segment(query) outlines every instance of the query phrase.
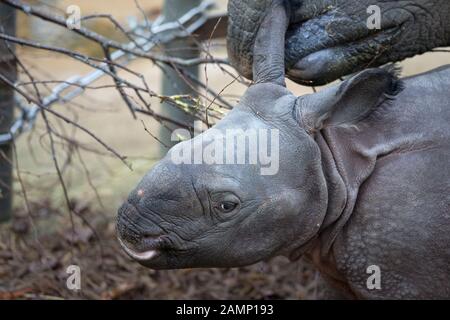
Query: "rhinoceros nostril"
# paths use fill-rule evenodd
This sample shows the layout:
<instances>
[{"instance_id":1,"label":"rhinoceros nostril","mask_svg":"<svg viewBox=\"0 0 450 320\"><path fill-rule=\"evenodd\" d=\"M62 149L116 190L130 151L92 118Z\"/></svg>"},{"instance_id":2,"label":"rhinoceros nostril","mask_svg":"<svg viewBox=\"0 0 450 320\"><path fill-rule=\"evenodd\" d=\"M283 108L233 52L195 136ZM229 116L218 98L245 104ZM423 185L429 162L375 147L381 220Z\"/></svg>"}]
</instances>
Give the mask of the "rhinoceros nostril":
<instances>
[{"instance_id":1,"label":"rhinoceros nostril","mask_svg":"<svg viewBox=\"0 0 450 320\"><path fill-rule=\"evenodd\" d=\"M161 248L162 240L162 236L143 236L141 239L141 240L137 247L142 250L157 250Z\"/></svg>"},{"instance_id":2,"label":"rhinoceros nostril","mask_svg":"<svg viewBox=\"0 0 450 320\"><path fill-rule=\"evenodd\" d=\"M163 247L163 236L161 230L154 224L148 223L148 217L144 220L142 213L135 204L128 199L119 210L119 213L117 223L118 239L123 249L133 258L139 261L147 261L157 256Z\"/></svg>"},{"instance_id":3,"label":"rhinoceros nostril","mask_svg":"<svg viewBox=\"0 0 450 320\"><path fill-rule=\"evenodd\" d=\"M122 216L118 219L116 227L118 236L123 240L124 240L131 244L134 244L139 242L141 238L141 234L140 234L139 230L130 223L130 221Z\"/></svg>"}]
</instances>

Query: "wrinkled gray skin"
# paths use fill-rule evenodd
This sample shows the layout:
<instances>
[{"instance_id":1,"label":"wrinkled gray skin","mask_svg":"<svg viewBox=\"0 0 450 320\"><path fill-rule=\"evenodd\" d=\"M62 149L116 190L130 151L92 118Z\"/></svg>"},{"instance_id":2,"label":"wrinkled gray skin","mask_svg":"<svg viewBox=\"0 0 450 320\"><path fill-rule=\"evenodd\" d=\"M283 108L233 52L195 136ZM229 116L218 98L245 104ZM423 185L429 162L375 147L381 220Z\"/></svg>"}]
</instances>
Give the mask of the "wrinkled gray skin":
<instances>
[{"instance_id":1,"label":"wrinkled gray skin","mask_svg":"<svg viewBox=\"0 0 450 320\"><path fill-rule=\"evenodd\" d=\"M304 255L312 261L329 283L348 298L450 298L450 92L450 67L443 67L427 73L398 81L392 72L381 69L368 69L335 86L329 87L315 94L295 97L284 87L284 45L284 33L287 26L287 16L283 6L277 6L263 21L255 43L254 71L256 84L250 87L237 106L212 129L223 132L228 129L279 129L279 172L274 175L260 175L260 165L241 165L173 164L171 155L189 142L179 143L145 176L120 209L117 224L119 240L127 253L145 266L156 269L204 267L233 267L247 265L279 255L295 260ZM369 274L365 271L374 264L381 270L381 290L369 290L366 285ZM193 139L192 151L207 145L215 132L211 129Z\"/></svg>"},{"instance_id":2,"label":"wrinkled gray skin","mask_svg":"<svg viewBox=\"0 0 450 320\"><path fill-rule=\"evenodd\" d=\"M450 0L394 0L390 1L370 0L229 0L228 52L231 63L247 78L252 79L253 49L258 29L265 15L272 10L274 3L285 2L289 16L289 28L286 39L286 62L287 76L298 83L306 85L319 85L328 83L338 78L364 69L402 60L409 57L426 52L434 48L450 45ZM381 30L369 30L366 23L369 16L367 9L369 5L378 5L381 9Z\"/></svg>"}]
</instances>

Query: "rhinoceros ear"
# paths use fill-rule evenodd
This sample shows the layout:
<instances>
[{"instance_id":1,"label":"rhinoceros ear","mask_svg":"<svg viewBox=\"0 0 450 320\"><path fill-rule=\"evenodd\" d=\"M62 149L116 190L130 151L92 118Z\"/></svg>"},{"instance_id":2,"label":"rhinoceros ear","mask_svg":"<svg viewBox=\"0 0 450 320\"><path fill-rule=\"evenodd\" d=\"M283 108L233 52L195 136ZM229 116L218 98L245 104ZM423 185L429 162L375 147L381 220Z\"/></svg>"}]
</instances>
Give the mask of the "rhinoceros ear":
<instances>
[{"instance_id":1,"label":"rhinoceros ear","mask_svg":"<svg viewBox=\"0 0 450 320\"><path fill-rule=\"evenodd\" d=\"M300 97L297 100L297 115L299 122L303 124L308 131L316 131L329 126L349 126L354 125L369 115L370 113L387 100L392 100L402 89L402 83L397 77L395 69L384 69L376 68L363 71L341 83L340 85L327 88L317 93Z\"/></svg>"}]
</instances>

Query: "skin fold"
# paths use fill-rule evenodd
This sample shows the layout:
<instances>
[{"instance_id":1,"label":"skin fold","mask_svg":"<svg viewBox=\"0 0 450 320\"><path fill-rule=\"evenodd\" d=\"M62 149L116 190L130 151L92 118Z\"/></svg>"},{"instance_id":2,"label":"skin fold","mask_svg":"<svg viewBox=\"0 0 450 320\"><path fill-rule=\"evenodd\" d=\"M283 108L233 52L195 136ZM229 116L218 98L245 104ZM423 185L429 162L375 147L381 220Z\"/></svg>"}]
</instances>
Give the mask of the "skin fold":
<instances>
[{"instance_id":1,"label":"skin fold","mask_svg":"<svg viewBox=\"0 0 450 320\"><path fill-rule=\"evenodd\" d=\"M287 76L299 84L308 85L321 85L364 69L402 60L409 57L429 51L434 48L450 45L450 0L394 0L390 1L344 0L229 0L228 9L229 14L228 51L230 60L240 73L250 79L254 78L252 73L254 43L260 26L265 16L281 3L287 10L289 17L289 26L285 42L285 57ZM370 5L378 5L381 10L381 30L368 30L367 21L371 14L366 11Z\"/></svg>"}]
</instances>

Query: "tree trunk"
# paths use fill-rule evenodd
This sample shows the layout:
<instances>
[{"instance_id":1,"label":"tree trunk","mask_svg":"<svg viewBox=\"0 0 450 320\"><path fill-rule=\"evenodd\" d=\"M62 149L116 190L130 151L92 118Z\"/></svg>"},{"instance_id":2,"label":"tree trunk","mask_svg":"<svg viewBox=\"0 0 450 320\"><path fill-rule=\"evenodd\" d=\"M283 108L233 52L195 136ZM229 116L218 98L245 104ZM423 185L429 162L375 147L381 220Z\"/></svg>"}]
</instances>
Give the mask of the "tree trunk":
<instances>
[{"instance_id":1,"label":"tree trunk","mask_svg":"<svg viewBox=\"0 0 450 320\"><path fill-rule=\"evenodd\" d=\"M162 91L162 95L196 95L195 90L190 86L186 82L176 71L169 67L164 67L165 73L163 76ZM163 10L164 22L170 22L175 21L191 9L199 5L202 0L165 0ZM169 56L187 59L192 59L199 56L199 50L193 40L185 39L177 39L164 46L164 48ZM167 103L163 103L161 107L161 113L166 116L177 120L187 124L193 125L194 118L173 106ZM171 133L165 128L161 128L159 135L161 140L167 146L172 146L176 142L170 141ZM182 68L183 70L192 75L198 78L199 70L198 66ZM161 157L169 150L161 145ZM173 126L167 125L171 128Z\"/></svg>"},{"instance_id":2,"label":"tree trunk","mask_svg":"<svg viewBox=\"0 0 450 320\"><path fill-rule=\"evenodd\" d=\"M9 143L5 145L0 145L0 222L8 220L11 216L12 198L12 147ZM9 87L0 81L0 133L8 133L14 118L14 90ZM12 81L16 82L16 65L14 57L9 50L4 41L0 41L0 73ZM16 21L16 15L15 10L3 4L0 4L0 24L4 30L1 31L11 35L15 35ZM9 42L9 47L14 50L13 45Z\"/></svg>"}]
</instances>

